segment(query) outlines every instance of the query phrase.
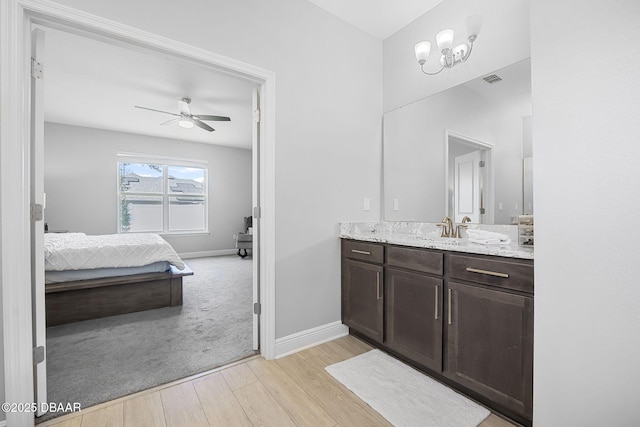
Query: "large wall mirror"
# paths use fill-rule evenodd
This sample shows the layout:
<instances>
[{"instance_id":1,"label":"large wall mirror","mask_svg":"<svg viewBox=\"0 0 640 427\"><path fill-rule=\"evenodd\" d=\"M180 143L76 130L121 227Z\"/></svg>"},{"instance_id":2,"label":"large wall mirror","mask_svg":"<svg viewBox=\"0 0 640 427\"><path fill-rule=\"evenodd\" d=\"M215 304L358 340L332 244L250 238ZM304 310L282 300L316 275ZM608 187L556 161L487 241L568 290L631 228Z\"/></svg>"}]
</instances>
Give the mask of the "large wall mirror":
<instances>
[{"instance_id":1,"label":"large wall mirror","mask_svg":"<svg viewBox=\"0 0 640 427\"><path fill-rule=\"evenodd\" d=\"M405 221L438 222L446 215L459 222L464 215L470 216L473 222L489 224L514 224L519 214L533 214L531 126L531 91L530 60L525 60L496 71L490 75L476 79L389 112L384 115L384 131L383 154L384 158L383 219L387 221Z\"/></svg>"}]
</instances>

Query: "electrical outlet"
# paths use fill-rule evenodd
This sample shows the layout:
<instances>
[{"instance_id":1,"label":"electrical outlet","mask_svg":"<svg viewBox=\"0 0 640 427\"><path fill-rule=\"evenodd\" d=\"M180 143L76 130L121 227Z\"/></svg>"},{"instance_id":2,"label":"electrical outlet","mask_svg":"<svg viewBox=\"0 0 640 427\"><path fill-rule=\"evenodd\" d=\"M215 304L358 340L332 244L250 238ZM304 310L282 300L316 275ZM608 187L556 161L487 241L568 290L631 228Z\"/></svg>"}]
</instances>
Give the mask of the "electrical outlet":
<instances>
[{"instance_id":1,"label":"electrical outlet","mask_svg":"<svg viewBox=\"0 0 640 427\"><path fill-rule=\"evenodd\" d=\"M393 199L393 210L395 211L399 211L399 199L395 198L397 199Z\"/></svg>"},{"instance_id":2,"label":"electrical outlet","mask_svg":"<svg viewBox=\"0 0 640 427\"><path fill-rule=\"evenodd\" d=\"M363 210L365 211L369 211L370 209L370 199L365 197L363 203Z\"/></svg>"},{"instance_id":3,"label":"electrical outlet","mask_svg":"<svg viewBox=\"0 0 640 427\"><path fill-rule=\"evenodd\" d=\"M237 240L237 234L233 234L233 239L236 240Z\"/></svg>"}]
</instances>

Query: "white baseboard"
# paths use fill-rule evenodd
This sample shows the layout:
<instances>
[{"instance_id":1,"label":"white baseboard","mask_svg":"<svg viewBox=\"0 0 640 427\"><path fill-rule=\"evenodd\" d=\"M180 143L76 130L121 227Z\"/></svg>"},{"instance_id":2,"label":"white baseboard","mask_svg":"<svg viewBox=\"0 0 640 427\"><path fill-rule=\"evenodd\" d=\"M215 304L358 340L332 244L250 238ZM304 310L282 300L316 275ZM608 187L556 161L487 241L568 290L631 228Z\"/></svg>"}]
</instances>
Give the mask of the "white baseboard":
<instances>
[{"instance_id":1,"label":"white baseboard","mask_svg":"<svg viewBox=\"0 0 640 427\"><path fill-rule=\"evenodd\" d=\"M303 331L284 337L276 339L275 348L275 359L280 358L311 347L348 335L349 330L347 326L343 325L341 321L337 321L328 324Z\"/></svg>"},{"instance_id":2,"label":"white baseboard","mask_svg":"<svg viewBox=\"0 0 640 427\"><path fill-rule=\"evenodd\" d=\"M2 420L4 421L0 421L0 427L6 427L7 425L7 424L6 420Z\"/></svg>"},{"instance_id":3,"label":"white baseboard","mask_svg":"<svg viewBox=\"0 0 640 427\"><path fill-rule=\"evenodd\" d=\"M237 253L237 249L224 249L222 250L205 251L182 253L178 255L183 259L198 258L206 257L219 256L232 255Z\"/></svg>"}]
</instances>

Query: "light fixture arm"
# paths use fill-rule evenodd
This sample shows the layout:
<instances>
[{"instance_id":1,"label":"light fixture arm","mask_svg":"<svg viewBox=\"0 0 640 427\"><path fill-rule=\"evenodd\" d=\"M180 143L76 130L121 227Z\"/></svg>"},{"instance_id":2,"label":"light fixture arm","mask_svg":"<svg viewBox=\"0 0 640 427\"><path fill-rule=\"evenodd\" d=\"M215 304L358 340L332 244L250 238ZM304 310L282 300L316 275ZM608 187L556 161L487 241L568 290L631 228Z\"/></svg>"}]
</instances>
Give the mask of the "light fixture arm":
<instances>
[{"instance_id":1,"label":"light fixture arm","mask_svg":"<svg viewBox=\"0 0 640 427\"><path fill-rule=\"evenodd\" d=\"M462 62L466 62L466 61L471 55L473 48L473 43L477 37L472 35L468 37L469 45L469 51L461 58Z\"/></svg>"},{"instance_id":2,"label":"light fixture arm","mask_svg":"<svg viewBox=\"0 0 640 427\"><path fill-rule=\"evenodd\" d=\"M442 65L440 69L434 72L427 72L424 68L425 60L418 61L422 72L427 75L435 75L440 73L445 68L453 68L458 62L465 62L470 57L473 47L473 42L469 36L469 45L460 45L453 49L447 49L443 51L440 62Z\"/></svg>"},{"instance_id":3,"label":"light fixture arm","mask_svg":"<svg viewBox=\"0 0 640 427\"><path fill-rule=\"evenodd\" d=\"M424 74L429 75L436 75L440 73L445 67L444 65L437 71L432 73L425 71L424 66L424 62L420 64L421 70Z\"/></svg>"}]
</instances>

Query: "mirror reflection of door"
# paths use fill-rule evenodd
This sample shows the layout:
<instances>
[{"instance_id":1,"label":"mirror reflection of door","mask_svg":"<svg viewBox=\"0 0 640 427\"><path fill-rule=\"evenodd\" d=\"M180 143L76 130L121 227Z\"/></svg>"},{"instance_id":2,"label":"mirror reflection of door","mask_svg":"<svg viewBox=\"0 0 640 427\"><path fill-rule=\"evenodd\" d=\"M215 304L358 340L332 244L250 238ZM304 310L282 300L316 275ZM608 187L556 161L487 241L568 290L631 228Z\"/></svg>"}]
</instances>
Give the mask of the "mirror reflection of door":
<instances>
[{"instance_id":1,"label":"mirror reflection of door","mask_svg":"<svg viewBox=\"0 0 640 427\"><path fill-rule=\"evenodd\" d=\"M482 188L480 170L481 155L480 151L475 151L454 158L455 167L454 171L454 221L460 224L465 216L469 217L473 223L479 223L481 218L481 198Z\"/></svg>"},{"instance_id":2,"label":"mirror reflection of door","mask_svg":"<svg viewBox=\"0 0 640 427\"><path fill-rule=\"evenodd\" d=\"M446 139L447 161L448 169L446 173L447 179L447 214L457 223L461 223L464 217L468 216L473 223L493 224L493 213L492 205L493 201L492 166L493 145L485 142L473 139L448 131Z\"/></svg>"}]
</instances>

